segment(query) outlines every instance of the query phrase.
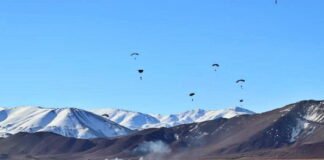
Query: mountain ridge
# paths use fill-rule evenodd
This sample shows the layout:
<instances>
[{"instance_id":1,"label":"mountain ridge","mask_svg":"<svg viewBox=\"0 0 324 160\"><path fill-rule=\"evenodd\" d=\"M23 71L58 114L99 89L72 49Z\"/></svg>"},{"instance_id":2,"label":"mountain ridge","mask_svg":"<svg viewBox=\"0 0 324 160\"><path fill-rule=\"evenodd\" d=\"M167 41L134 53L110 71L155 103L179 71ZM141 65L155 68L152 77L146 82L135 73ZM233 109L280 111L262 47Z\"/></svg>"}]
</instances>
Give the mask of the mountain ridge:
<instances>
[{"instance_id":1,"label":"mountain ridge","mask_svg":"<svg viewBox=\"0 0 324 160\"><path fill-rule=\"evenodd\" d=\"M58 109L38 107L27 106L23 107L6 108L0 111L0 135L4 136L21 132L36 132L47 131L59 134L67 137L84 138L111 137L119 136L127 134L131 132L131 130L117 124L93 113L81 109L73 108L56 108Z\"/></svg>"},{"instance_id":2,"label":"mountain ridge","mask_svg":"<svg viewBox=\"0 0 324 160\"><path fill-rule=\"evenodd\" d=\"M213 120L196 123L184 124L169 128L152 128L138 131L128 135L111 139L96 139L80 140L72 138L64 137L51 133L20 133L4 139L0 139L0 152L6 156L10 157L20 156L20 159L81 159L92 159L96 160L109 159L120 159L169 160L174 160L185 159L189 160L242 159L291 159L324 158L322 150L324 146L324 124L324 105L323 101L301 101L270 111L258 114L237 116L230 119L220 118ZM71 145L69 148L62 147L67 144ZM41 147L48 144L48 148ZM53 141L57 143L49 143ZM27 156L33 156L29 158Z\"/></svg>"},{"instance_id":3,"label":"mountain ridge","mask_svg":"<svg viewBox=\"0 0 324 160\"><path fill-rule=\"evenodd\" d=\"M132 132L128 128L136 130L151 128L172 127L178 125L204 121L223 117L228 118L243 114L253 114L253 112L240 108L234 108L218 110L207 110L199 109L191 110L177 114L173 114L168 116L160 116L131 111L120 109L106 109L98 110L98 112L91 112L73 107L55 108L50 107L50 108L38 106L18 106L20 107L6 108L0 108L0 137L7 137L13 134L21 132L50 132L57 133L64 136L78 138L89 138L112 137L125 135Z\"/></svg>"},{"instance_id":4,"label":"mountain ridge","mask_svg":"<svg viewBox=\"0 0 324 160\"><path fill-rule=\"evenodd\" d=\"M199 122L221 118L231 118L239 115L248 114L256 114L249 110L239 107L234 108L213 110L195 109L175 114L166 115L156 114L149 114L121 109L108 108L104 109L96 109L91 111L99 115L101 115L108 119L126 127L135 130L140 130L150 128L172 127L178 125L192 123Z\"/></svg>"}]
</instances>

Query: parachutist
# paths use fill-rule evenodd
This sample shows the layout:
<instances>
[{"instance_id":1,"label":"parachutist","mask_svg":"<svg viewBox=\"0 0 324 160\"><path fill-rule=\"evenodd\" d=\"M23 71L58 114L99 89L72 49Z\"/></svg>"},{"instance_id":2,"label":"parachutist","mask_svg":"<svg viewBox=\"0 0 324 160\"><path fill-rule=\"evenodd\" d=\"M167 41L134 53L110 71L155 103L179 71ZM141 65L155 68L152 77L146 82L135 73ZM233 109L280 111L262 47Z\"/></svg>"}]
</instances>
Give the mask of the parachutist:
<instances>
[{"instance_id":1,"label":"parachutist","mask_svg":"<svg viewBox=\"0 0 324 160\"><path fill-rule=\"evenodd\" d=\"M214 69L216 72L218 67L219 69L220 65L218 64L212 64L212 67L216 68Z\"/></svg>"},{"instance_id":2,"label":"parachutist","mask_svg":"<svg viewBox=\"0 0 324 160\"><path fill-rule=\"evenodd\" d=\"M235 82L238 84L239 84L241 89L243 89L243 85L246 81L244 79L240 79Z\"/></svg>"},{"instance_id":3,"label":"parachutist","mask_svg":"<svg viewBox=\"0 0 324 160\"><path fill-rule=\"evenodd\" d=\"M195 93L190 93L189 96L192 97L192 101L194 101L194 98L193 98L195 95Z\"/></svg>"},{"instance_id":4,"label":"parachutist","mask_svg":"<svg viewBox=\"0 0 324 160\"><path fill-rule=\"evenodd\" d=\"M134 60L138 59L137 58L140 54L135 52L129 55L132 57L134 57Z\"/></svg>"},{"instance_id":5,"label":"parachutist","mask_svg":"<svg viewBox=\"0 0 324 160\"><path fill-rule=\"evenodd\" d=\"M138 72L139 74L143 74L144 70L143 69L139 69ZM142 76L140 76L140 80L142 80Z\"/></svg>"}]
</instances>

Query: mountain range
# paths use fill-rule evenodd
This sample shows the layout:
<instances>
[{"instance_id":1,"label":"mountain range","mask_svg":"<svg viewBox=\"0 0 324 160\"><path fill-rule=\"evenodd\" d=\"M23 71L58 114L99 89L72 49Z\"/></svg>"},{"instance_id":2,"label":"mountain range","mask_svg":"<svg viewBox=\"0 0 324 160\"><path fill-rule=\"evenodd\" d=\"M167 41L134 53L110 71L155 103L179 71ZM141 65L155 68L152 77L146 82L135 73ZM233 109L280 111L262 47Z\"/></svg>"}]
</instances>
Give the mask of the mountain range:
<instances>
[{"instance_id":1,"label":"mountain range","mask_svg":"<svg viewBox=\"0 0 324 160\"><path fill-rule=\"evenodd\" d=\"M191 123L200 122L217 119L218 118L231 118L239 115L250 114L255 114L251 111L240 107L236 107L234 108L214 110L207 110L199 109L191 110L184 112L176 114L165 115L155 114L147 114L138 112L119 109L104 109L90 110L93 112L119 124L128 128L135 130L140 130L150 128L172 127L183 124L187 124Z\"/></svg>"},{"instance_id":2,"label":"mountain range","mask_svg":"<svg viewBox=\"0 0 324 160\"><path fill-rule=\"evenodd\" d=\"M4 137L21 132L28 132L32 133L37 132L51 132L59 134L67 137L84 138L114 137L128 134L132 132L131 130L116 123L90 112L83 110L75 108L59 108L61 109L53 108L31 107L19 107L7 109L4 108L0 109L0 136Z\"/></svg>"},{"instance_id":3,"label":"mountain range","mask_svg":"<svg viewBox=\"0 0 324 160\"><path fill-rule=\"evenodd\" d=\"M36 159L43 160L59 159L98 160L106 159L155 160L209 160L240 159L251 160L274 159L319 159L324 158L324 101L316 101L310 100L291 104L271 111L259 114L251 114L236 116L230 119L224 118L219 118L214 120L180 125L168 128L153 128L137 131L127 135L115 138L83 139L78 139L66 137L49 132L27 133L19 133L6 138L0 139L0 158L5 159Z\"/></svg>"},{"instance_id":4,"label":"mountain range","mask_svg":"<svg viewBox=\"0 0 324 160\"><path fill-rule=\"evenodd\" d=\"M230 118L217 118L213 120L179 125L167 128L151 128L132 132L126 135L112 138L79 139L59 135L52 132L43 132L31 133L21 132L8 137L0 139L0 159L23 159L30 160L34 159L45 160L55 160L53 159L68 160L74 159L81 160L101 160L105 159L122 160L198 160L214 160L235 159L252 160L275 159L319 159L324 158L324 101L307 100L295 103L270 111L258 114L249 114L241 115Z\"/></svg>"},{"instance_id":5,"label":"mountain range","mask_svg":"<svg viewBox=\"0 0 324 160\"><path fill-rule=\"evenodd\" d=\"M243 114L253 114L253 112L240 108L208 111L200 109L189 111L179 114L175 114L166 116L158 115L155 116L138 112L129 111L118 109L105 109L95 110L91 112L85 110L74 108L49 108L25 106L26 107L4 108L0 109L0 137L6 137L21 132L28 132L32 133L37 132L52 132L63 136L70 137L87 139L88 138L111 138L126 135L133 132L132 130L139 130L149 128L171 127L177 125L215 119L218 118L231 118L231 117Z\"/></svg>"}]
</instances>

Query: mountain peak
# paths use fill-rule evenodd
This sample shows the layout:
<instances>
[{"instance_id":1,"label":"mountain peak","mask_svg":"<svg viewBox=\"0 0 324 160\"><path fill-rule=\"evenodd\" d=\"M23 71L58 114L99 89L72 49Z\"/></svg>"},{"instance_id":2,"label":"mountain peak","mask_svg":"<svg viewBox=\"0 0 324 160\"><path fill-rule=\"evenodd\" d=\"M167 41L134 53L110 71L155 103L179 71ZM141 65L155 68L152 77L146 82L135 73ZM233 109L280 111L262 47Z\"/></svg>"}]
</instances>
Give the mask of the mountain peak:
<instances>
[{"instance_id":1,"label":"mountain peak","mask_svg":"<svg viewBox=\"0 0 324 160\"><path fill-rule=\"evenodd\" d=\"M106 116L104 117L106 118L128 128L138 130L150 128L171 127L178 125L192 123L205 121L212 120L220 118L231 118L239 115L246 114L253 114L255 113L246 109L236 107L238 108L231 109L209 110L198 108L190 110L176 114L163 115L157 114L145 114L143 113L124 110L114 109L105 109L93 110L93 112L99 115L109 115L108 117Z\"/></svg>"},{"instance_id":2,"label":"mountain peak","mask_svg":"<svg viewBox=\"0 0 324 160\"><path fill-rule=\"evenodd\" d=\"M0 111L0 133L7 133L14 134L20 132L51 132L59 134L67 137L84 138L112 137L124 135L132 131L128 129L115 123L100 116L84 110L75 108L55 108L57 109L48 108L32 107L28 106L26 107L22 107L8 108Z\"/></svg>"},{"instance_id":3,"label":"mountain peak","mask_svg":"<svg viewBox=\"0 0 324 160\"><path fill-rule=\"evenodd\" d=\"M206 110L200 108L189 110L178 114L196 114L194 113L198 114L201 114L205 112L206 112Z\"/></svg>"}]
</instances>

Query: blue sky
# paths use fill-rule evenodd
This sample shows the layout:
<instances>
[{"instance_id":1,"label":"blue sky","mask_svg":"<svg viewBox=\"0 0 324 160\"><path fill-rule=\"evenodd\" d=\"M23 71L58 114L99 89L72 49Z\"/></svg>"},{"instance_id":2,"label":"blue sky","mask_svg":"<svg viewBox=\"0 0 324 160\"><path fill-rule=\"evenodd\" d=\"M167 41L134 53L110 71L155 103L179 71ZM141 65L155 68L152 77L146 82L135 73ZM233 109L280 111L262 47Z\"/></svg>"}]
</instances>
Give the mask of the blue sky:
<instances>
[{"instance_id":1,"label":"blue sky","mask_svg":"<svg viewBox=\"0 0 324 160\"><path fill-rule=\"evenodd\" d=\"M38 105L52 107L78 107L85 108L114 107L153 113L172 113L196 108L215 109L236 106L241 98L245 99L244 107L259 112L266 111L286 104L305 99L324 99L324 28L324 20L323 16L324 0L279 0L278 6L271 0L208 0L204 1L188 0L165 0L161 1L141 0L133 1L89 0L1 0L0 5L0 106ZM241 77L247 80L243 91L233 82ZM136 71L139 67L145 69L144 80L140 81ZM133 52L138 52L142 55L135 61L128 55ZM211 67L211 63L220 63L220 69L215 73ZM194 103L187 95L191 92L197 92Z\"/></svg>"}]
</instances>

